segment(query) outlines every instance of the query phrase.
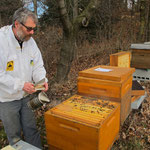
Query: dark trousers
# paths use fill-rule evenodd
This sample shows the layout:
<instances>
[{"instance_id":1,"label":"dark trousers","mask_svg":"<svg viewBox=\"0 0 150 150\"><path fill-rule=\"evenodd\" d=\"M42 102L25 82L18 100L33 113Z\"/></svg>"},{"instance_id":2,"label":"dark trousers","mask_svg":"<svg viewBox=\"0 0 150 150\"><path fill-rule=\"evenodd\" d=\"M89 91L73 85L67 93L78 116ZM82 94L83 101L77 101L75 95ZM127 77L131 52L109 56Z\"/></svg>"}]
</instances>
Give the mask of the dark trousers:
<instances>
[{"instance_id":1,"label":"dark trousers","mask_svg":"<svg viewBox=\"0 0 150 150\"><path fill-rule=\"evenodd\" d=\"M35 119L34 114L30 108L28 108L27 103L30 100L27 98L23 98L23 99L10 102L0 102L0 117L4 126L5 132L6 132L9 143L11 145L15 144L17 141L21 140L21 132L23 131L24 140L28 143L42 149L40 135L37 129Z\"/></svg>"}]
</instances>

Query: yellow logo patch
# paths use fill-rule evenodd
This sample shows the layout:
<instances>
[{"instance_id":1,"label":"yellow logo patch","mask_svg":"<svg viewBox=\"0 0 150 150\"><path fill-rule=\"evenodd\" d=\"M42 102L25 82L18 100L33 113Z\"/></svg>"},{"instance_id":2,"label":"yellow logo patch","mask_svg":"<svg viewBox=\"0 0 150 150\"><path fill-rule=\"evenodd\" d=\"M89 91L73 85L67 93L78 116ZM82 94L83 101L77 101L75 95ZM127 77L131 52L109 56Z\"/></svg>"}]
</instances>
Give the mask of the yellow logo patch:
<instances>
[{"instance_id":1,"label":"yellow logo patch","mask_svg":"<svg viewBox=\"0 0 150 150\"><path fill-rule=\"evenodd\" d=\"M32 66L34 66L34 63L32 59L30 62L31 67Z\"/></svg>"},{"instance_id":2,"label":"yellow logo patch","mask_svg":"<svg viewBox=\"0 0 150 150\"><path fill-rule=\"evenodd\" d=\"M7 66L6 71L13 71L14 69L14 61L9 61L8 63L7 61Z\"/></svg>"}]
</instances>

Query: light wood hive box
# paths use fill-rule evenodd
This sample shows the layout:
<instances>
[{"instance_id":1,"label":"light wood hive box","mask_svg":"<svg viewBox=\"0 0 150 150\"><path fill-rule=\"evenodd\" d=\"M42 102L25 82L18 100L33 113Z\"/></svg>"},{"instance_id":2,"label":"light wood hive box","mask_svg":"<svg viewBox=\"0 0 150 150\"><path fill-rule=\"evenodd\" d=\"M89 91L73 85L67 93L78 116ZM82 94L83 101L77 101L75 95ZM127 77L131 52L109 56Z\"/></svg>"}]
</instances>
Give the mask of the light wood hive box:
<instances>
[{"instance_id":1,"label":"light wood hive box","mask_svg":"<svg viewBox=\"0 0 150 150\"><path fill-rule=\"evenodd\" d=\"M45 113L45 120L47 139L48 143L50 146L50 150L109 150L118 135L120 127L120 104L116 102L104 101L98 98L94 98L77 95L75 95L53 108L49 110Z\"/></svg>"},{"instance_id":2,"label":"light wood hive box","mask_svg":"<svg viewBox=\"0 0 150 150\"><path fill-rule=\"evenodd\" d=\"M120 102L121 104L121 125L122 125L129 114L131 109L131 99L132 79L132 75L135 70L134 68L130 68L111 66L98 66L85 70L79 72L78 81L78 94L89 96L97 97L107 99L105 100ZM101 68L105 70L107 72L101 71L99 71L99 69L101 70Z\"/></svg>"},{"instance_id":3,"label":"light wood hive box","mask_svg":"<svg viewBox=\"0 0 150 150\"><path fill-rule=\"evenodd\" d=\"M131 63L131 67L133 67L141 69L150 69L150 61L149 63L150 55L150 49L132 49L132 56Z\"/></svg>"},{"instance_id":4,"label":"light wood hive box","mask_svg":"<svg viewBox=\"0 0 150 150\"><path fill-rule=\"evenodd\" d=\"M110 55L110 66L126 67L130 67L131 52L123 51L121 52L120 52L113 54Z\"/></svg>"}]
</instances>

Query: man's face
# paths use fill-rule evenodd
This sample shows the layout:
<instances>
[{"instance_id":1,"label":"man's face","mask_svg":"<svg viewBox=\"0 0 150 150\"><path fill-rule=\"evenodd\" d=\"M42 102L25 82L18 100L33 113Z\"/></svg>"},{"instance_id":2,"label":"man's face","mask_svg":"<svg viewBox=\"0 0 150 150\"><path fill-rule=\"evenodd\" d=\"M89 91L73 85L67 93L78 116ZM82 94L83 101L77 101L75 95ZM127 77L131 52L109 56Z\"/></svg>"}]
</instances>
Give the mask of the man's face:
<instances>
[{"instance_id":1,"label":"man's face","mask_svg":"<svg viewBox=\"0 0 150 150\"><path fill-rule=\"evenodd\" d=\"M34 29L36 28L36 25L31 17L28 17L25 23L19 23L18 27L16 31L16 34L17 38L21 41L27 41L31 38L34 33Z\"/></svg>"}]
</instances>

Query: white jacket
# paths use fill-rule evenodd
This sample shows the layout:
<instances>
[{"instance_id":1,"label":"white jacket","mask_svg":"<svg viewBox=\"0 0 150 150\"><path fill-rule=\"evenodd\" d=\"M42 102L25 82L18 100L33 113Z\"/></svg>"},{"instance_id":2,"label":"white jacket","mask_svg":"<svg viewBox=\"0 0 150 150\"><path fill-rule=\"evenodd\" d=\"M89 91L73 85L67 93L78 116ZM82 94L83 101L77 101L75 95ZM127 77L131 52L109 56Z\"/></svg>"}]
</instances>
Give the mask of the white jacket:
<instances>
[{"instance_id":1,"label":"white jacket","mask_svg":"<svg viewBox=\"0 0 150 150\"><path fill-rule=\"evenodd\" d=\"M25 82L37 82L44 78L45 78L46 74L45 67L44 69L42 57L40 51L35 42L33 38L30 38L30 40L23 42L22 49L21 49L19 44L15 37L13 32L12 30L12 26L6 26L0 29L0 102L3 102L17 100L23 98L24 94L23 87Z\"/></svg>"}]
</instances>

